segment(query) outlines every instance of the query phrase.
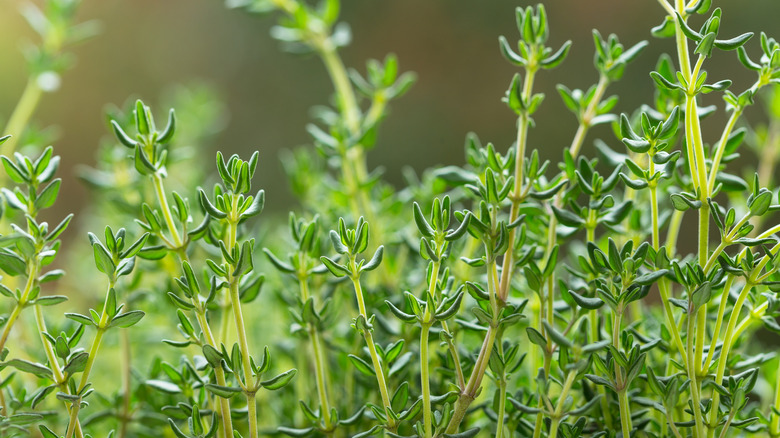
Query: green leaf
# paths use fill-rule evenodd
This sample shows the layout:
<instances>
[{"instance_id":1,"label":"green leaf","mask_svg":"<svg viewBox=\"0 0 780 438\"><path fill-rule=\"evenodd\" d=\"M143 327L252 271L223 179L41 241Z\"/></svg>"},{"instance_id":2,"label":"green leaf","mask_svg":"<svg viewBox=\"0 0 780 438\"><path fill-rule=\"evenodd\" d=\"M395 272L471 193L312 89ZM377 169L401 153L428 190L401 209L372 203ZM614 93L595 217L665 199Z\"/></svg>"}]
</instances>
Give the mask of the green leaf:
<instances>
[{"instance_id":1,"label":"green leaf","mask_svg":"<svg viewBox=\"0 0 780 438\"><path fill-rule=\"evenodd\" d=\"M581 217L567 210L563 210L555 206L551 206L554 214L559 223L563 225L575 228L581 227L585 224L585 220Z\"/></svg>"},{"instance_id":2,"label":"green leaf","mask_svg":"<svg viewBox=\"0 0 780 438\"><path fill-rule=\"evenodd\" d=\"M350 274L349 269L345 266L334 261L326 256L319 257L320 259L325 266L334 276L339 277L343 277Z\"/></svg>"},{"instance_id":3,"label":"green leaf","mask_svg":"<svg viewBox=\"0 0 780 438\"><path fill-rule=\"evenodd\" d=\"M17 255L4 248L0 249L0 268L7 274L11 276L16 276L25 273L27 268L25 261Z\"/></svg>"},{"instance_id":4,"label":"green leaf","mask_svg":"<svg viewBox=\"0 0 780 438\"><path fill-rule=\"evenodd\" d=\"M604 303L601 299L597 298L585 297L573 291L569 291L569 293L576 304L582 308L590 310L594 310L602 307Z\"/></svg>"},{"instance_id":5,"label":"green leaf","mask_svg":"<svg viewBox=\"0 0 780 438\"><path fill-rule=\"evenodd\" d=\"M1 160L6 172L12 181L18 184L24 184L29 180L29 176L27 172L16 166L10 159L3 155L0 159ZM7 136L2 138L5 139L9 138L11 136Z\"/></svg>"},{"instance_id":6,"label":"green leaf","mask_svg":"<svg viewBox=\"0 0 780 438\"><path fill-rule=\"evenodd\" d=\"M236 387L231 387L208 383L205 385L205 389L214 394L220 397L225 399L229 399L235 395L244 391L240 388Z\"/></svg>"},{"instance_id":7,"label":"green leaf","mask_svg":"<svg viewBox=\"0 0 780 438\"><path fill-rule=\"evenodd\" d=\"M223 219L227 217L227 213L223 212L215 207L208 198L205 192L201 189L199 189L199 201L205 212L216 219Z\"/></svg>"},{"instance_id":8,"label":"green leaf","mask_svg":"<svg viewBox=\"0 0 780 438\"><path fill-rule=\"evenodd\" d=\"M269 390L276 390L282 388L288 384L293 378L297 374L297 369L291 369L276 376L270 379L261 382L261 385L265 388Z\"/></svg>"},{"instance_id":9,"label":"green leaf","mask_svg":"<svg viewBox=\"0 0 780 438\"><path fill-rule=\"evenodd\" d=\"M140 321L144 316L145 312L138 310L134 310L127 312L123 313L116 316L110 321L108 327L116 327L125 328L130 327L134 325Z\"/></svg>"},{"instance_id":10,"label":"green leaf","mask_svg":"<svg viewBox=\"0 0 780 438\"><path fill-rule=\"evenodd\" d=\"M36 209L39 210L48 208L52 206L56 200L58 195L61 184L61 179L57 178L51 182L39 193L35 199L34 204Z\"/></svg>"},{"instance_id":11,"label":"green leaf","mask_svg":"<svg viewBox=\"0 0 780 438\"><path fill-rule=\"evenodd\" d=\"M370 376L375 376L376 374L372 366L364 360L357 356L350 354L348 357L350 361L357 369L359 371L365 375Z\"/></svg>"},{"instance_id":12,"label":"green leaf","mask_svg":"<svg viewBox=\"0 0 780 438\"><path fill-rule=\"evenodd\" d=\"M65 313L64 316L68 319L75 321L83 325L90 326L95 325L95 322L89 317L81 314L73 313Z\"/></svg>"},{"instance_id":13,"label":"green leaf","mask_svg":"<svg viewBox=\"0 0 780 438\"><path fill-rule=\"evenodd\" d=\"M383 258L384 246L379 246L376 251L372 257L360 270L361 272L366 271L371 271L375 269L380 265Z\"/></svg>"},{"instance_id":14,"label":"green leaf","mask_svg":"<svg viewBox=\"0 0 780 438\"><path fill-rule=\"evenodd\" d=\"M528 336L530 342L540 346L545 350L547 346L547 341L545 337L537 330L531 327L527 327L526 332Z\"/></svg>"},{"instance_id":15,"label":"green leaf","mask_svg":"<svg viewBox=\"0 0 780 438\"><path fill-rule=\"evenodd\" d=\"M171 141L175 133L176 125L176 120L175 113L174 109L170 109L169 112L168 121L166 127L157 139L158 144L165 144Z\"/></svg>"},{"instance_id":16,"label":"green leaf","mask_svg":"<svg viewBox=\"0 0 780 438\"><path fill-rule=\"evenodd\" d=\"M446 433L441 436L444 438L472 438L477 436L481 429L478 427L474 427L476 428L469 429L463 432L452 434L448 434Z\"/></svg>"},{"instance_id":17,"label":"green leaf","mask_svg":"<svg viewBox=\"0 0 780 438\"><path fill-rule=\"evenodd\" d=\"M424 216L418 203L414 201L413 206L413 216L418 229L423 236L431 238L434 237L434 230L428 223Z\"/></svg>"},{"instance_id":18,"label":"green leaf","mask_svg":"<svg viewBox=\"0 0 780 438\"><path fill-rule=\"evenodd\" d=\"M176 385L170 382L162 380L148 380L144 382L146 385L165 393L172 394L176 394L181 393L181 389Z\"/></svg>"},{"instance_id":19,"label":"green leaf","mask_svg":"<svg viewBox=\"0 0 780 438\"><path fill-rule=\"evenodd\" d=\"M754 36L753 32L749 32L727 40L715 40L714 44L717 48L721 50L728 51L735 50L741 47L749 40Z\"/></svg>"},{"instance_id":20,"label":"green leaf","mask_svg":"<svg viewBox=\"0 0 780 438\"><path fill-rule=\"evenodd\" d=\"M35 375L39 377L52 377L52 371L44 365L16 358L5 362L0 363L0 368L11 367L23 372Z\"/></svg>"},{"instance_id":21,"label":"green leaf","mask_svg":"<svg viewBox=\"0 0 780 438\"><path fill-rule=\"evenodd\" d=\"M135 148L138 143L134 140L127 134L125 132L121 127L115 120L111 120L111 126L117 139L118 139L121 144L129 148Z\"/></svg>"},{"instance_id":22,"label":"green leaf","mask_svg":"<svg viewBox=\"0 0 780 438\"><path fill-rule=\"evenodd\" d=\"M572 43L570 40L564 43L555 53L543 59L540 63L541 66L546 69L551 69L556 67L562 63L565 59L571 47Z\"/></svg>"},{"instance_id":23,"label":"green leaf","mask_svg":"<svg viewBox=\"0 0 780 438\"><path fill-rule=\"evenodd\" d=\"M99 271L107 275L112 276L114 275L116 268L112 256L102 243L96 241L93 245L93 254L96 266Z\"/></svg>"},{"instance_id":24,"label":"green leaf","mask_svg":"<svg viewBox=\"0 0 780 438\"><path fill-rule=\"evenodd\" d=\"M551 324L546 321L542 321L544 327L546 332L555 343L562 347L570 348L574 344L568 339L561 333L554 328Z\"/></svg>"}]
</instances>

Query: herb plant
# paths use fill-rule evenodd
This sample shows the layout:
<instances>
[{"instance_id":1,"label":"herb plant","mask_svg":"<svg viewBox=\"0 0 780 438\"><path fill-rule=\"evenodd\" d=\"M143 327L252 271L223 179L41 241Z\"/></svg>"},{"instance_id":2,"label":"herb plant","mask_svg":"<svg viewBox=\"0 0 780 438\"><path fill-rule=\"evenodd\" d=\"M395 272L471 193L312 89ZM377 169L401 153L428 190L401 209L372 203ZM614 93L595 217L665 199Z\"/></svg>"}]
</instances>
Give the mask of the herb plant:
<instances>
[{"instance_id":1,"label":"herb plant","mask_svg":"<svg viewBox=\"0 0 780 438\"><path fill-rule=\"evenodd\" d=\"M103 234L82 233L90 254L60 243L74 216L45 221L60 192L59 159L29 124L36 105L63 66L59 61L64 44L87 34L71 22L78 1L48 0L44 9L26 14L44 41L32 54L30 80L1 137L4 206L0 252L4 313L0 343L0 436L85 437L257 437L261 435L385 437L680 437L780 436L780 359L753 340L780 330L780 261L773 172L780 143L780 44L769 36L721 35L722 11L708 0L658 0L662 23L651 31L669 50L646 77L631 66L650 43L621 41L593 30L595 83L585 91L557 85L558 94L579 124L557 163L547 162L535 147L534 116L546 97L535 88L537 75L566 66L566 56L580 44L552 45L545 6L516 8L517 36L499 37L499 51L517 70L502 100L516 116L516 140L507 149L483 142L473 133L466 138L464 166L449 165L407 176L407 186L397 190L366 165L391 102L409 91L415 80L393 55L368 62L365 73L345 67L338 50L350 42L349 27L338 21L340 0L231 0L228 5L250 12L278 14L272 36L293 52L320 57L335 89L332 107L319 107L308 129L315 146L295 150L283 161L299 204L286 222L264 219L265 192L251 185L262 156L216 155L216 171L197 167L198 127L209 123L208 115L192 116L187 99L163 121L141 100L109 112L107 132L96 166L81 173L101 207L78 225L103 230ZM618 114L608 87L621 79L655 86L655 98L634 111ZM704 68L715 51L735 52L738 63L757 74L754 84L742 88ZM758 100L765 103L768 127L753 127L743 116ZM77 274L78 296L54 264ZM610 126L612 135L595 140L591 127ZM723 104L704 106L705 94L721 95ZM725 126L704 116L725 111ZM176 115L189 114L196 122L183 126Z\"/></svg>"}]
</instances>

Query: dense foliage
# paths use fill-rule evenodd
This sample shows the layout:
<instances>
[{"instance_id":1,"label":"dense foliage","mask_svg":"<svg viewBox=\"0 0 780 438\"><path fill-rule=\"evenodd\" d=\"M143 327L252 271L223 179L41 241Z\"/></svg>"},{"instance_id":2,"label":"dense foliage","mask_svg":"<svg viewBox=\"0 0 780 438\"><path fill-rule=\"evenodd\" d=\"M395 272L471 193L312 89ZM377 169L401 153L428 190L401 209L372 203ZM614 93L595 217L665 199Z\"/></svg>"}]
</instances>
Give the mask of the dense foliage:
<instances>
[{"instance_id":1,"label":"dense foliage","mask_svg":"<svg viewBox=\"0 0 780 438\"><path fill-rule=\"evenodd\" d=\"M780 332L780 260L773 172L780 140L780 43L761 32L757 52L745 45L754 35L720 36L721 12L708 1L658 0L665 17L652 35L673 42L649 77L630 68L649 42L626 44L593 31L596 84L586 90L556 89L580 124L557 164L544 161L528 139L544 95L534 89L536 77L553 68L582 68L563 63L572 46L548 47L550 28L544 6L516 8L518 35L499 38L500 53L519 69L502 100L517 117L517 140L505 150L470 135L466 140L466 164L407 174L407 186L396 190L365 164L392 101L410 90L416 76L401 72L395 55L369 61L365 72L345 69L338 50L350 41L349 27L338 21L340 0L324 0L315 5L296 0L232 0L229 5L253 13L277 13L279 21L271 34L290 50L320 57L334 85L333 106L318 108L308 130L315 146L294 150L283 161L299 203L286 224L259 220L266 194L251 183L261 157L216 156L215 169L199 168L199 139L212 114L198 106L210 96L203 89L184 92L165 120L140 100L110 112L96 166L81 173L96 202L86 214L45 221L61 190L58 156L29 122L40 99L55 88L67 64L67 46L91 35L90 27L72 23L77 0L46 0L44 9L25 13L42 42L28 51L30 79L1 137L4 207L0 255L3 320L0 352L0 436L253 437L261 435L433 437L726 436L780 436L780 358L755 341L760 331ZM628 114L613 114L618 97L608 95L609 85L627 79L655 86L655 100ZM717 72L708 75L704 68L714 51L735 51L738 63L757 74L756 82L742 90ZM60 245L63 231L89 227L90 255ZM769 125L752 128L742 114L758 101L766 102ZM598 157L585 157L591 127L610 124L615 135L595 141ZM728 114L725 126L703 118L716 111ZM701 95L721 94L722 104L704 106Z\"/></svg>"}]
</instances>

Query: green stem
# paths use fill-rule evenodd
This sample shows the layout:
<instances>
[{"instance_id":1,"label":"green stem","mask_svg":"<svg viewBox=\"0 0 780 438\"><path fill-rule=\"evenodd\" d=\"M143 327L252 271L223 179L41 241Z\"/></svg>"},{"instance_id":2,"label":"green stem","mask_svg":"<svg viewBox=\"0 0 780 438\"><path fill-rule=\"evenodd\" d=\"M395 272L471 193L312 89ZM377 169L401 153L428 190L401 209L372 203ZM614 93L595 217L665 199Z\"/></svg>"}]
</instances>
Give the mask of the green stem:
<instances>
[{"instance_id":1,"label":"green stem","mask_svg":"<svg viewBox=\"0 0 780 438\"><path fill-rule=\"evenodd\" d=\"M468 408L475 398L477 389L481 386L481 381L488 364L489 357L495 341L497 330L493 325L490 325L471 375L465 389L460 395L455 405L453 415L446 429L446 433L451 434L457 433L458 428L464 417Z\"/></svg>"},{"instance_id":2,"label":"green stem","mask_svg":"<svg viewBox=\"0 0 780 438\"><path fill-rule=\"evenodd\" d=\"M690 389L693 405L693 411L695 422L694 438L702 438L706 437L701 410L701 399L699 382L696 363L694 355L695 355L694 337L696 320L695 315L690 312L687 318L687 355L688 359L687 370L690 381Z\"/></svg>"},{"instance_id":3,"label":"green stem","mask_svg":"<svg viewBox=\"0 0 780 438\"><path fill-rule=\"evenodd\" d=\"M209 324L205 313L205 309L202 309L196 297L192 297L192 304L196 306L195 312L197 320L207 343L214 348L219 348ZM219 401L220 416L225 438L234 437L229 399L218 397ZM227 386L224 370L220 367L214 368L216 383L221 386Z\"/></svg>"},{"instance_id":4,"label":"green stem","mask_svg":"<svg viewBox=\"0 0 780 438\"><path fill-rule=\"evenodd\" d=\"M382 400L383 406L387 415L388 424L393 431L396 426L395 421L390 417L389 413L392 408L388 389L384 374L384 372L373 338L371 330L365 330L363 334L366 342L375 372L376 372L377 382ZM360 315L367 321L369 320L364 302L362 288L358 276L351 277L358 304ZM350 262L354 266L354 259Z\"/></svg>"},{"instance_id":5,"label":"green stem","mask_svg":"<svg viewBox=\"0 0 780 438\"><path fill-rule=\"evenodd\" d=\"M6 323L1 337L0 338L0 352L4 349L12 328L19 317L22 311L27 304L37 277L38 269L39 269L37 260L32 264L28 270L28 275L25 287L19 299L16 303ZM35 255L36 259L39 256Z\"/></svg>"},{"instance_id":6,"label":"green stem","mask_svg":"<svg viewBox=\"0 0 780 438\"><path fill-rule=\"evenodd\" d=\"M314 325L309 324L308 331L315 362L316 381L318 396L320 404L320 411L323 416L324 425L326 430L330 430L332 426L330 412L330 404L328 399L327 386L327 377L324 364L325 361L319 331ZM305 276L301 275L299 278L302 302L306 303L310 298L308 283Z\"/></svg>"},{"instance_id":7,"label":"green stem","mask_svg":"<svg viewBox=\"0 0 780 438\"><path fill-rule=\"evenodd\" d=\"M719 358L715 379L715 383L721 384L725 373L730 347L735 333L735 329L739 318L739 315L752 287L752 284L749 279L743 287L731 312ZM710 420L710 435L714 434L714 430L719 422L718 411L720 400L720 394L714 390L712 398L712 404Z\"/></svg>"},{"instance_id":8,"label":"green stem","mask_svg":"<svg viewBox=\"0 0 780 438\"><path fill-rule=\"evenodd\" d=\"M712 362L717 342L720 337L720 333L725 315L726 306L728 302L729 294L735 278L733 275L728 275L723 289L716 319L716 324L712 334L712 340L707 357L702 368L703 371L708 370Z\"/></svg>"},{"instance_id":9,"label":"green stem","mask_svg":"<svg viewBox=\"0 0 780 438\"><path fill-rule=\"evenodd\" d=\"M505 420L507 389L507 383L506 378L503 374L498 382L499 390L499 405L497 415L497 421L496 438L503 438L504 426Z\"/></svg>"},{"instance_id":10,"label":"green stem","mask_svg":"<svg viewBox=\"0 0 780 438\"><path fill-rule=\"evenodd\" d=\"M668 228L667 236L666 240L665 245L668 251L668 255L671 257L675 256L678 238L681 226L682 220L684 216L684 212L679 210L675 210L671 217Z\"/></svg>"},{"instance_id":11,"label":"green stem","mask_svg":"<svg viewBox=\"0 0 780 438\"><path fill-rule=\"evenodd\" d=\"M714 189L717 176L722 159L725 152L727 142L739 118L744 110L745 109L739 105L732 113L720 138L713 160L708 181L708 191L712 192Z\"/></svg>"},{"instance_id":12,"label":"green stem","mask_svg":"<svg viewBox=\"0 0 780 438\"><path fill-rule=\"evenodd\" d=\"M53 378L55 383L63 393L70 394L70 390L60 368L54 348L50 342L46 338L43 334L48 332L42 310L42 306L35 304L34 309L36 322L41 341L46 355ZM75 427L77 437L84 436L80 422L76 419ZM66 409L70 410L68 402L65 402Z\"/></svg>"},{"instance_id":13,"label":"green stem","mask_svg":"<svg viewBox=\"0 0 780 438\"><path fill-rule=\"evenodd\" d=\"M86 364L81 376L80 382L77 388L76 394L80 395L88 383L90 374L95 362L104 334L107 329L108 319L108 306L109 292L114 286L114 282L112 279L109 283L99 321L96 328L97 330L89 351ZM71 406L71 412L66 434L66 438L71 438L75 431L75 426L78 421L78 415L81 405L81 398L73 402Z\"/></svg>"},{"instance_id":14,"label":"green stem","mask_svg":"<svg viewBox=\"0 0 780 438\"><path fill-rule=\"evenodd\" d=\"M250 438L258 438L258 432L256 393L257 389L251 362L251 357L243 313L241 307L239 285L240 277L234 277L233 272L237 266L231 266L228 278L230 301L242 358L242 365L244 373L245 393L247 403ZM234 216L238 209L238 196L234 194L231 209L231 213L228 217L228 230L225 244L229 251L236 247L238 222Z\"/></svg>"},{"instance_id":15,"label":"green stem","mask_svg":"<svg viewBox=\"0 0 780 438\"><path fill-rule=\"evenodd\" d=\"M188 257L184 243L180 238L166 197L164 186L163 178L159 175L155 173L152 178L154 183L156 196L157 196L166 224L172 236L174 245L180 262L188 261ZM216 341L206 316L206 311L198 297L193 296L190 301L195 308L196 316L201 330L206 338L206 342L213 348L218 349L219 345ZM225 437L234 437L229 399L218 397L220 405L220 414L223 431ZM216 383L221 386L227 386L224 371L221 367L214 368ZM164 238L161 231L160 236Z\"/></svg>"},{"instance_id":16,"label":"green stem","mask_svg":"<svg viewBox=\"0 0 780 438\"><path fill-rule=\"evenodd\" d=\"M154 173L152 177L154 184L156 195L161 208L164 219L172 238L172 242L174 246L173 250L180 250L184 244L181 236L180 236L168 203L167 197L164 186L163 178L159 173ZM163 237L162 232L160 232L160 236Z\"/></svg>"},{"instance_id":17,"label":"green stem","mask_svg":"<svg viewBox=\"0 0 780 438\"><path fill-rule=\"evenodd\" d=\"M630 433L632 426L630 407L627 396L627 384L622 367L615 361L615 371L620 414L621 426L623 437L631 437ZM613 332L612 339L613 345L619 352L620 346L620 335L622 316L622 311L618 308L613 317Z\"/></svg>"},{"instance_id":18,"label":"green stem","mask_svg":"<svg viewBox=\"0 0 780 438\"><path fill-rule=\"evenodd\" d=\"M421 380L423 411L423 418L425 438L432 438L433 435L430 384L428 348L428 340L430 325L427 323L421 323L420 357L421 375Z\"/></svg>"},{"instance_id":19,"label":"green stem","mask_svg":"<svg viewBox=\"0 0 780 438\"><path fill-rule=\"evenodd\" d=\"M597 115L596 112L609 84L609 80L606 75L601 75L597 84L595 92L588 106L585 110L581 118L579 125L569 149L570 153L573 158L577 157L583 144L587 134L591 126L592 119Z\"/></svg>"},{"instance_id":20,"label":"green stem","mask_svg":"<svg viewBox=\"0 0 780 438\"><path fill-rule=\"evenodd\" d=\"M526 146L528 133L529 117L526 112L521 112L518 120L516 149L514 190L510 196L511 204L509 223L513 223L518 218L520 205L523 201L523 190ZM503 258L501 273L501 278L499 286L499 297L502 301L506 301L510 290L510 285L514 268L514 246L516 235L516 226L509 231L509 244ZM536 72L536 68L527 68L523 87L522 96L524 100L529 99L532 92L534 80Z\"/></svg>"},{"instance_id":21,"label":"green stem","mask_svg":"<svg viewBox=\"0 0 780 438\"><path fill-rule=\"evenodd\" d=\"M4 143L5 155L11 156L15 150L34 112L40 101L43 91L38 85L37 78L31 76L27 82L21 97L11 115L5 128L4 133L14 135Z\"/></svg>"},{"instance_id":22,"label":"green stem","mask_svg":"<svg viewBox=\"0 0 780 438\"><path fill-rule=\"evenodd\" d=\"M569 371L568 373L557 402L556 408L553 414L549 438L553 438L557 437L559 425L563 418L563 410L565 402L572 387L577 374L575 371Z\"/></svg>"},{"instance_id":23,"label":"green stem","mask_svg":"<svg viewBox=\"0 0 780 438\"><path fill-rule=\"evenodd\" d=\"M667 413L666 417L669 427L676 438L682 438L682 437L675 423L674 416L674 406L666 406L665 408Z\"/></svg>"},{"instance_id":24,"label":"green stem","mask_svg":"<svg viewBox=\"0 0 780 438\"><path fill-rule=\"evenodd\" d=\"M630 408L626 388L618 392L618 397L621 421L621 430L624 437L631 437L630 432L632 428Z\"/></svg>"},{"instance_id":25,"label":"green stem","mask_svg":"<svg viewBox=\"0 0 780 438\"><path fill-rule=\"evenodd\" d=\"M240 298L237 277L230 282L230 289L231 305L235 321L239 346L242 356L242 366L244 369L244 377L245 383L248 389L245 393L247 402L250 438L257 438L258 434L256 395L254 376L250 360L251 356L249 348L245 326L240 303Z\"/></svg>"},{"instance_id":26,"label":"green stem","mask_svg":"<svg viewBox=\"0 0 780 438\"><path fill-rule=\"evenodd\" d=\"M118 438L124 438L127 434L127 430L130 422L131 398L131 345L128 333L125 329L120 332L122 356L122 368L121 366L122 376L123 394L122 413L120 419L120 425Z\"/></svg>"},{"instance_id":27,"label":"green stem","mask_svg":"<svg viewBox=\"0 0 780 438\"><path fill-rule=\"evenodd\" d=\"M780 412L780 390L780 360L779 358L775 378L775 389L774 410L771 414L771 421L769 430L771 436L776 436L780 435Z\"/></svg>"},{"instance_id":28,"label":"green stem","mask_svg":"<svg viewBox=\"0 0 780 438\"><path fill-rule=\"evenodd\" d=\"M465 389L466 385L464 374L460 360L459 354L456 346L452 339L447 338L447 343L448 349L451 355L455 367L455 371L457 382L458 388L462 391ZM446 321L441 321L442 327L443 330L448 333L451 333L449 329Z\"/></svg>"}]
</instances>

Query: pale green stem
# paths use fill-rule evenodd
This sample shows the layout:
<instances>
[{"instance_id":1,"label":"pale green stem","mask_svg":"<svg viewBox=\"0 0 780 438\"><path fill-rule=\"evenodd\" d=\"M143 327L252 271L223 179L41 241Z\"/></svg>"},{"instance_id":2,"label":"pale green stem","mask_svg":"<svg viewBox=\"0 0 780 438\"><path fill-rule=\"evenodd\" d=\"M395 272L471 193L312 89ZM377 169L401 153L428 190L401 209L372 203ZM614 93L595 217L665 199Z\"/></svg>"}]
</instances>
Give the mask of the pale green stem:
<instances>
[{"instance_id":1,"label":"pale green stem","mask_svg":"<svg viewBox=\"0 0 780 438\"><path fill-rule=\"evenodd\" d=\"M125 329L120 332L122 357L122 368L121 366L123 391L122 397L123 401L122 406L122 413L120 419L120 428L118 434L118 438L124 438L127 434L127 430L130 422L131 398L131 345L128 333Z\"/></svg>"},{"instance_id":2,"label":"pale green stem","mask_svg":"<svg viewBox=\"0 0 780 438\"><path fill-rule=\"evenodd\" d=\"M780 358L778 361L778 367L776 371L775 378L775 389L774 410L771 414L770 432L771 436L775 436L780 435L780 414L776 413L780 411Z\"/></svg>"},{"instance_id":3,"label":"pale green stem","mask_svg":"<svg viewBox=\"0 0 780 438\"><path fill-rule=\"evenodd\" d=\"M249 427L250 438L258 438L258 432L256 393L254 374L251 364L251 355L248 342L247 333L240 300L239 282L241 278L233 276L232 272L236 267L232 265L227 278L229 285L230 302L235 322L236 331L242 358L242 365L244 373L244 381L246 386L245 393L247 402ZM231 209L231 214L228 215L228 230L225 244L229 251L235 247L237 239L237 232L238 223L237 219L233 217L238 210L238 197L234 193Z\"/></svg>"},{"instance_id":4,"label":"pale green stem","mask_svg":"<svg viewBox=\"0 0 780 438\"><path fill-rule=\"evenodd\" d=\"M658 0L659 3L664 9L667 13L667 14L673 18L675 17L674 10L672 6L665 0Z\"/></svg>"},{"instance_id":5,"label":"pale green stem","mask_svg":"<svg viewBox=\"0 0 780 438\"><path fill-rule=\"evenodd\" d=\"M725 315L726 307L730 290L733 284L735 277L732 275L728 275L723 290L716 320L716 324L712 336L712 340L708 354L702 369L704 371L708 370L712 362L716 348L717 341L720 337L720 333Z\"/></svg>"},{"instance_id":6,"label":"pale green stem","mask_svg":"<svg viewBox=\"0 0 780 438\"><path fill-rule=\"evenodd\" d=\"M624 437L630 437L630 433L632 426L630 407L627 396L627 386L628 382L626 382L622 367L615 361L615 371L621 423L621 429ZM613 320L613 345L616 349L620 350L620 335L622 315L621 310L615 312Z\"/></svg>"},{"instance_id":7,"label":"pale green stem","mask_svg":"<svg viewBox=\"0 0 780 438\"><path fill-rule=\"evenodd\" d=\"M741 310L752 286L752 284L749 279L743 287L731 312L727 328L718 363L715 380L715 383L720 384L722 383L730 349ZM710 431L709 435L712 436L718 423L718 412L720 397L718 392L714 390L712 398L712 406L710 420Z\"/></svg>"},{"instance_id":8,"label":"pale green stem","mask_svg":"<svg viewBox=\"0 0 780 438\"><path fill-rule=\"evenodd\" d=\"M483 342L480 352L465 390L460 395L455 405L453 415L446 429L446 433L451 434L457 433L459 426L462 421L469 406L476 396L476 391L481 384L481 380L487 367L489 356L495 341L497 329L490 324L486 337Z\"/></svg>"},{"instance_id":9,"label":"pale green stem","mask_svg":"<svg viewBox=\"0 0 780 438\"><path fill-rule=\"evenodd\" d=\"M576 159L583 144L586 136L591 126L591 121L597 114L598 105L599 105L609 84L609 80L606 75L601 75L597 84L595 92L580 121L579 125L569 149L572 157Z\"/></svg>"},{"instance_id":10,"label":"pale green stem","mask_svg":"<svg viewBox=\"0 0 780 438\"><path fill-rule=\"evenodd\" d=\"M687 365L688 376L691 381L690 390L693 403L693 411L695 423L694 437L700 438L704 438L705 432L701 410L701 398L699 385L694 354L694 336L696 320L695 315L688 315L687 339L687 344L688 366Z\"/></svg>"},{"instance_id":11,"label":"pale green stem","mask_svg":"<svg viewBox=\"0 0 780 438\"><path fill-rule=\"evenodd\" d=\"M363 334L365 339L376 375L384 409L387 414L392 409L388 390L383 368L372 336L371 330L365 330ZM358 277L351 277L358 304L360 315L367 321L369 320L364 302L362 288ZM396 428L395 422L388 414L388 423L391 428ZM351 265L355 264L353 258Z\"/></svg>"},{"instance_id":12,"label":"pale green stem","mask_svg":"<svg viewBox=\"0 0 780 438\"><path fill-rule=\"evenodd\" d=\"M420 355L421 375L421 383L423 403L423 418L425 438L432 438L433 434L432 423L432 418L430 384L429 368L428 345L428 337L430 326L428 323L421 323ZM429 315L427 309L425 314Z\"/></svg>"},{"instance_id":13,"label":"pale green stem","mask_svg":"<svg viewBox=\"0 0 780 438\"><path fill-rule=\"evenodd\" d=\"M576 377L577 373L574 371L569 371L566 378L553 415L549 438L556 438L558 433L559 426L562 419L564 405Z\"/></svg>"},{"instance_id":14,"label":"pale green stem","mask_svg":"<svg viewBox=\"0 0 780 438\"><path fill-rule=\"evenodd\" d=\"M47 330L41 306L36 304L34 308L35 317L38 330L40 337L49 365L55 383L63 393L71 394L61 370L53 347L43 334L47 332ZM76 428L76 437L82 437L83 433L81 425L77 418L75 426ZM66 410L70 410L68 402L65 402Z\"/></svg>"},{"instance_id":15,"label":"pale green stem","mask_svg":"<svg viewBox=\"0 0 780 438\"><path fill-rule=\"evenodd\" d=\"M114 286L114 280L110 280L109 284L98 324L96 328L97 330L89 351L87 361L78 386L76 393L80 394L89 382L89 376L94 365L102 340L104 334L107 329L108 319L108 306L109 292ZM69 422L66 434L66 438L71 438L75 431L75 427L78 422L78 416L81 405L81 399L72 402Z\"/></svg>"},{"instance_id":16,"label":"pale green stem","mask_svg":"<svg viewBox=\"0 0 780 438\"><path fill-rule=\"evenodd\" d=\"M160 204L163 216L172 238L172 242L175 247L174 250L180 250L183 244L182 238L179 233L169 206L162 176L155 172L152 177L157 197ZM164 237L161 231L160 233L161 237Z\"/></svg>"},{"instance_id":17,"label":"pale green stem","mask_svg":"<svg viewBox=\"0 0 780 438\"><path fill-rule=\"evenodd\" d=\"M749 291L756 282L756 278L764 268L771 258L765 256L751 272L737 299L731 312L727 328L718 363L715 380L715 384L722 384L729 353L734 340L741 330L736 330L737 321L745 301L749 295ZM712 398L712 404L710 422L709 436L711 437L718 422L718 413L720 398L719 392L715 391ZM769 252L775 255L780 248L780 244L776 244Z\"/></svg>"},{"instance_id":18,"label":"pale green stem","mask_svg":"<svg viewBox=\"0 0 780 438\"><path fill-rule=\"evenodd\" d=\"M684 211L675 210L671 217L670 222L668 228L667 237L665 245L668 251L669 257L674 257L676 250L677 242L680 230L682 220L684 216Z\"/></svg>"},{"instance_id":19,"label":"pale green stem","mask_svg":"<svg viewBox=\"0 0 780 438\"><path fill-rule=\"evenodd\" d=\"M502 375L501 379L498 383L499 389L499 405L497 415L497 421L496 438L503 438L504 434L504 429L506 407L507 387L506 377Z\"/></svg>"},{"instance_id":20,"label":"pale green stem","mask_svg":"<svg viewBox=\"0 0 780 438\"><path fill-rule=\"evenodd\" d=\"M743 112L744 108L740 106L733 111L728 121L718 144L713 160L708 181L708 191L711 192L714 190L716 179L725 150L727 142L735 126L737 121Z\"/></svg>"},{"instance_id":21,"label":"pale green stem","mask_svg":"<svg viewBox=\"0 0 780 438\"><path fill-rule=\"evenodd\" d=\"M36 77L30 77L28 80L21 97L11 115L3 133L13 135L4 144L3 148L5 149L4 154L10 156L15 152L23 133L40 101L43 92L39 86Z\"/></svg>"},{"instance_id":22,"label":"pale green stem","mask_svg":"<svg viewBox=\"0 0 780 438\"><path fill-rule=\"evenodd\" d=\"M332 425L331 423L330 404L328 400L327 385L327 376L325 371L323 350L318 329L310 324L308 330L309 335L315 362L316 383L320 405L320 410L323 416L324 424L326 429L330 429ZM299 278L302 302L306 303L309 298L309 292L308 283L305 276L301 275Z\"/></svg>"},{"instance_id":23,"label":"pale green stem","mask_svg":"<svg viewBox=\"0 0 780 438\"><path fill-rule=\"evenodd\" d=\"M511 205L509 223L513 223L517 218L519 214L519 207L523 200L522 196L524 177L525 157L528 132L529 117L526 112L521 112L518 121L516 146L515 173L514 189L511 195ZM498 296L500 300L506 301L511 287L510 283L513 275L514 267L514 250L516 234L516 227L510 230L509 235L509 243L502 262L501 277ZM523 99L527 100L531 96L536 70L535 68L527 68L525 77L522 94Z\"/></svg>"},{"instance_id":24,"label":"pale green stem","mask_svg":"<svg viewBox=\"0 0 780 438\"><path fill-rule=\"evenodd\" d=\"M165 221L173 240L172 244L181 262L188 261L188 258L184 244L180 237L171 212L167 199L162 176L156 173L152 177L154 183L156 196L161 207L162 213ZM201 330L204 334L207 343L212 347L218 349L219 345L214 337L203 307L197 297L192 297L191 302L195 309L196 316ZM220 414L223 432L225 437L230 437L234 436L229 400L218 396L220 405ZM224 371L221 367L214 367L215 377L218 385L223 386L227 386ZM165 240L164 236L161 231L159 236Z\"/></svg>"}]
</instances>

